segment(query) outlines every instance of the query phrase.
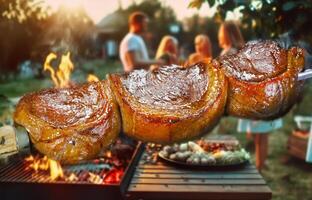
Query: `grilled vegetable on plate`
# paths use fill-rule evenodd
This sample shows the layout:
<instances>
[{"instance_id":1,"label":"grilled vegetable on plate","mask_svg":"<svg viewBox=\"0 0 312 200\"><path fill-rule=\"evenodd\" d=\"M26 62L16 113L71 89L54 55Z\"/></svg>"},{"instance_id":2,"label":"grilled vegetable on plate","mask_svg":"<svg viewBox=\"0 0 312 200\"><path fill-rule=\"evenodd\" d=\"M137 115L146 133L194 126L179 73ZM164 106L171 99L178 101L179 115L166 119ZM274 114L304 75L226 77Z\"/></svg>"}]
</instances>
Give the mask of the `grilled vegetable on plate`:
<instances>
[{"instance_id":1,"label":"grilled vegetable on plate","mask_svg":"<svg viewBox=\"0 0 312 200\"><path fill-rule=\"evenodd\" d=\"M164 146L162 150L159 152L159 156L163 159L172 163L176 164L192 166L208 166L206 167L213 166L217 167L220 166L228 166L239 165L248 162L250 158L249 154L242 148L238 145L231 147L231 150L227 150L226 146L220 145L219 144L220 148L216 149L215 147L213 151L206 149L205 151L199 144L191 141L189 142L180 144L176 144L169 146Z\"/></svg>"}]
</instances>

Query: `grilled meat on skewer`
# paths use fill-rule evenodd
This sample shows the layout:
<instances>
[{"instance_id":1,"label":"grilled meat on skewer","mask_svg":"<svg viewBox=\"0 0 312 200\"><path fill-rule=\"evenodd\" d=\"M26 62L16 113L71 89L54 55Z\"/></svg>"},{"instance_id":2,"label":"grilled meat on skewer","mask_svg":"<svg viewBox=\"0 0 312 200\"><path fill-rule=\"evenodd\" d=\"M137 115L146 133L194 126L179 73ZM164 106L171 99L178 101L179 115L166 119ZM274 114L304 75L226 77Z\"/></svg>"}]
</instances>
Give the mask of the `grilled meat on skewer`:
<instances>
[{"instance_id":1,"label":"grilled meat on skewer","mask_svg":"<svg viewBox=\"0 0 312 200\"><path fill-rule=\"evenodd\" d=\"M70 88L62 89L49 89L25 95L19 102L16 109L14 117L15 122L25 127L28 131L32 142L37 150L51 158L58 160L64 163L72 163L93 158L100 152L102 148L106 147L114 141L120 131L120 118L118 108L106 81L101 82L95 82Z\"/></svg>"},{"instance_id":2,"label":"grilled meat on skewer","mask_svg":"<svg viewBox=\"0 0 312 200\"><path fill-rule=\"evenodd\" d=\"M223 56L218 59L220 61L222 70L228 78L229 82L228 99L227 101L226 112L231 115L243 118L267 120L265 119L273 119L281 116L288 112L288 111L296 101L301 89L303 82L298 81L298 75L304 66L304 58L302 49L294 47L287 50L280 47L274 41L256 41L247 43L237 54Z\"/></svg>"},{"instance_id":3,"label":"grilled meat on skewer","mask_svg":"<svg viewBox=\"0 0 312 200\"><path fill-rule=\"evenodd\" d=\"M201 63L185 68L174 65L162 67L154 71L138 70L125 74L114 74L108 75L108 80L64 89L49 89L26 95L19 101L13 120L27 129L34 145L38 150L52 158L67 163L72 163L92 158L98 154L102 148L108 146L115 138L120 131L121 123L124 131L128 136L145 141L160 143L172 143L190 139L201 135L212 129L218 122L225 110L227 114L244 118L257 119L271 119L281 116L287 112L296 101L301 88L302 82L298 80L298 75L304 64L303 50L295 47L288 50L280 48L275 42L267 41L249 42L236 54L223 56L209 63ZM121 112L121 120L118 105Z\"/></svg>"},{"instance_id":4,"label":"grilled meat on skewer","mask_svg":"<svg viewBox=\"0 0 312 200\"><path fill-rule=\"evenodd\" d=\"M121 110L123 130L128 136L145 141L160 143L170 143L180 141L187 140L205 133L213 128L223 114L225 104L227 95L227 83L222 72L210 63L210 64L201 63L187 68L182 68L175 65L162 67L154 71L138 70L122 75L113 74L108 76L108 79Z\"/></svg>"}]
</instances>

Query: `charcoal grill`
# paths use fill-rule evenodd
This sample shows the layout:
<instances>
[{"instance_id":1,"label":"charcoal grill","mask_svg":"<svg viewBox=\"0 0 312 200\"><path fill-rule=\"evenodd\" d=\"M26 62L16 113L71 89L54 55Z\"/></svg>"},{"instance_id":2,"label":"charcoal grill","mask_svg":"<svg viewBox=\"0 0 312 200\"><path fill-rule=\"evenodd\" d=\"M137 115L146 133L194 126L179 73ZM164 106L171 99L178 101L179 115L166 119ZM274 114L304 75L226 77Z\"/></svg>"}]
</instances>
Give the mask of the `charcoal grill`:
<instances>
[{"instance_id":1,"label":"charcoal grill","mask_svg":"<svg viewBox=\"0 0 312 200\"><path fill-rule=\"evenodd\" d=\"M34 171L26 170L25 169L24 159L20 156L10 161L5 165L0 168L0 200L19 199L43 199L47 200L52 199L64 199L68 200L73 199L88 199L92 200L101 199L122 199L125 193L134 172L135 167L143 151L143 144L139 143L136 148L120 182L117 184L94 184L87 181L77 181L51 180L47 172L32 173ZM103 164L85 163L85 164L73 166L67 166L63 167L64 173L66 175L73 173L78 177L83 176L83 172L87 171L95 174L99 174L108 167Z\"/></svg>"}]
</instances>

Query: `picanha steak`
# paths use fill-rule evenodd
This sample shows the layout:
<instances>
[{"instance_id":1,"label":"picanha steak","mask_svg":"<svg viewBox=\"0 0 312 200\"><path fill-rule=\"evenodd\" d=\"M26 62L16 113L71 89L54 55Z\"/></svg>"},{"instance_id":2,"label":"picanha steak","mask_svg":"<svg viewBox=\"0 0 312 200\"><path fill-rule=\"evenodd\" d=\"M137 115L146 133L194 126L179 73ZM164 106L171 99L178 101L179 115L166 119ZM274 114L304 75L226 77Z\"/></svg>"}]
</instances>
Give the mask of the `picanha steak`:
<instances>
[{"instance_id":1,"label":"picanha steak","mask_svg":"<svg viewBox=\"0 0 312 200\"><path fill-rule=\"evenodd\" d=\"M298 73L304 68L304 58L302 49L295 47L288 49L283 49L275 41L254 41L248 43L240 50L235 54L222 56L218 59L221 64L221 69L229 79L228 99L227 101L226 112L231 115L243 118L267 120L276 118L281 116L288 112L291 107L295 104L301 89L303 82L297 81Z\"/></svg>"},{"instance_id":2,"label":"picanha steak","mask_svg":"<svg viewBox=\"0 0 312 200\"><path fill-rule=\"evenodd\" d=\"M223 73L210 63L201 63L185 68L175 65L161 67L153 71L143 70L138 70L125 74L114 74L108 75L108 80L120 107L122 122L123 132L129 136L140 140L159 143L169 143L192 139L210 130L216 125L223 114L227 95L227 82Z\"/></svg>"},{"instance_id":3,"label":"picanha steak","mask_svg":"<svg viewBox=\"0 0 312 200\"><path fill-rule=\"evenodd\" d=\"M32 142L37 150L51 158L58 160L64 163L75 163L79 161L93 158L105 147L112 143L120 132L120 115L118 110L118 106L114 99L106 81L94 82L74 87L59 89L53 88L25 95L19 102L16 109L14 117L15 122L25 127L28 131Z\"/></svg>"},{"instance_id":4,"label":"picanha steak","mask_svg":"<svg viewBox=\"0 0 312 200\"><path fill-rule=\"evenodd\" d=\"M67 163L72 163L93 158L105 147L112 143L121 130L130 137L148 142L163 143L171 143L188 140L200 136L209 131L217 124L224 113L243 118L262 120L274 119L283 115L296 103L303 82L297 80L299 72L303 69L304 63L303 49L295 47L288 49L283 49L276 43L272 41L254 41L248 43L235 54L222 56L208 63L200 63L187 67L183 67L175 65L161 67L153 71L143 70L135 70L129 73L107 75L107 80L61 89L49 89L25 95L18 103L14 117L15 122L26 128L35 147L41 152L52 158Z\"/></svg>"}]
</instances>

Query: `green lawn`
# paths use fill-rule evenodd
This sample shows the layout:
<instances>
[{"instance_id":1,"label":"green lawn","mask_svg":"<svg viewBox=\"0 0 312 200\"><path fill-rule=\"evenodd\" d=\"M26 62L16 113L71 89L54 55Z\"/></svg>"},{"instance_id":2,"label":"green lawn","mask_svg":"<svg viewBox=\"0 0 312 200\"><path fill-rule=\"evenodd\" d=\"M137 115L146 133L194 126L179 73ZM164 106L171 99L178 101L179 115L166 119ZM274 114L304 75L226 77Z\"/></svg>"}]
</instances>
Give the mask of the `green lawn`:
<instances>
[{"instance_id":1,"label":"green lawn","mask_svg":"<svg viewBox=\"0 0 312 200\"><path fill-rule=\"evenodd\" d=\"M294 114L308 115L312 115L312 107L311 103L312 99L312 83L306 83L306 87L304 93L304 97L299 106L297 106L283 118L284 120L284 127L270 134L269 143L269 156L267 162L267 168L263 170L262 174L273 192L273 200L312 200L312 164L308 164L303 161L292 158L287 155L286 145L288 137L295 126L293 119ZM80 83L86 80L87 74L91 73L96 74L99 78L104 79L107 73L117 72L122 70L120 62L97 60L89 61L85 60L78 63L72 76L72 80ZM47 74L44 79L18 79L5 83L0 83L0 94L10 97L18 97L26 93L39 90L43 88L51 87L52 83ZM236 132L237 119L232 117L224 117L219 126L219 133L226 134L230 134L235 136L239 139L243 146L253 154L253 145L251 141L246 141L245 135ZM0 103L0 111L4 104L2 100Z\"/></svg>"},{"instance_id":2,"label":"green lawn","mask_svg":"<svg viewBox=\"0 0 312 200\"><path fill-rule=\"evenodd\" d=\"M288 137L294 127L293 117L293 113L291 112L283 118L284 126L282 129L277 130L270 134L269 141L269 155L266 163L267 167L261 172L273 192L273 200L312 200L312 164L308 164L301 160L290 157L287 153L286 145ZM222 119L219 130L224 134L230 134L236 136L244 147L252 153L252 160L254 163L254 150L253 141L246 141L246 135L236 131L237 119L230 117Z\"/></svg>"},{"instance_id":3,"label":"green lawn","mask_svg":"<svg viewBox=\"0 0 312 200\"><path fill-rule=\"evenodd\" d=\"M106 74L111 73L118 72L122 71L122 66L120 62L116 61L105 61L101 59L97 59L99 60L94 60L90 61L86 60L82 60L75 64L75 68L72 74L71 80L75 82L82 83L86 81L87 75L91 73L96 75L101 79L105 79ZM52 87L53 85L48 73L44 73L44 79L18 79L18 78L6 83L0 83L0 94L4 95L8 97L17 97L21 96L26 93L32 92L33 91L37 91L44 88Z\"/></svg>"}]
</instances>

